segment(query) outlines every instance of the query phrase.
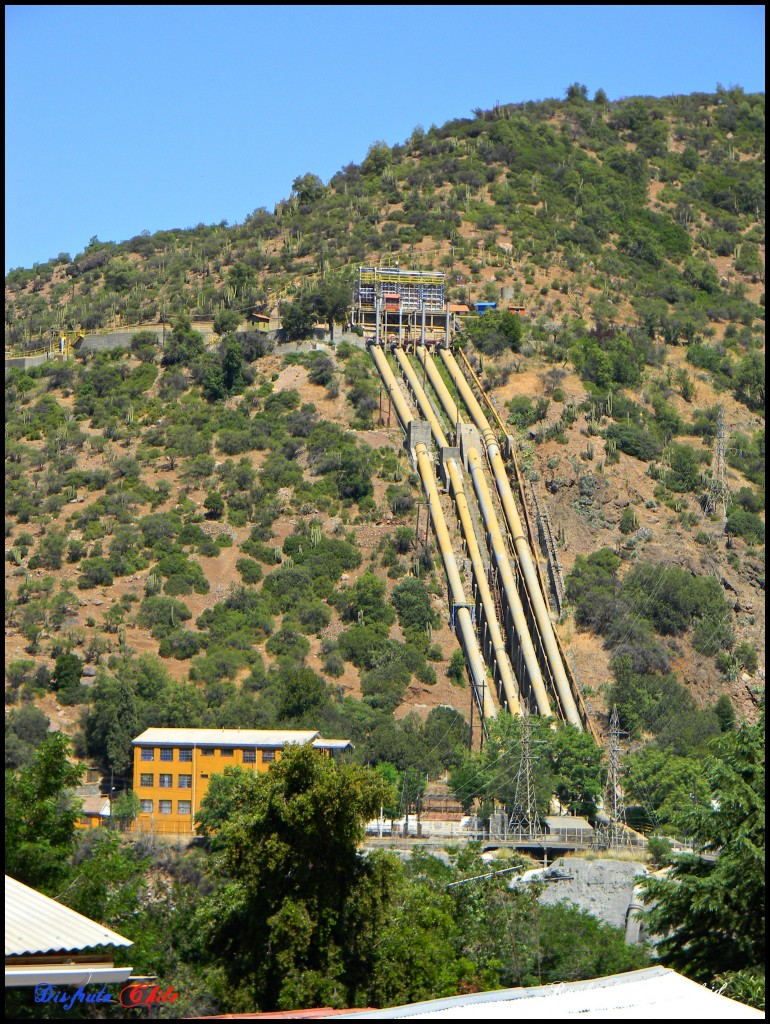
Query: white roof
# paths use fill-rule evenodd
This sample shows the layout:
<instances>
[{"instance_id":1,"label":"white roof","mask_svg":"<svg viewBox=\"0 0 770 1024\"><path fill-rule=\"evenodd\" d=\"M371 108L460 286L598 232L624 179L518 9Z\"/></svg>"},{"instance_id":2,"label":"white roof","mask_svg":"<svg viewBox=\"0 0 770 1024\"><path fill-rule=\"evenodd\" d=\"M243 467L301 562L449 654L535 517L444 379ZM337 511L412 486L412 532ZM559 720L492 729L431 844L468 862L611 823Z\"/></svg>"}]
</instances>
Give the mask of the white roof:
<instances>
[{"instance_id":1,"label":"white roof","mask_svg":"<svg viewBox=\"0 0 770 1024\"><path fill-rule=\"evenodd\" d=\"M313 747L318 749L333 750L344 750L353 748L351 741L342 739L324 739L319 737L313 741Z\"/></svg>"},{"instance_id":2,"label":"white roof","mask_svg":"<svg viewBox=\"0 0 770 1024\"><path fill-rule=\"evenodd\" d=\"M79 950L100 946L132 946L131 941L16 880L5 875L5 957Z\"/></svg>"},{"instance_id":3,"label":"white roof","mask_svg":"<svg viewBox=\"0 0 770 1024\"><path fill-rule=\"evenodd\" d=\"M551 831L572 830L582 830L593 831L593 827L584 817L563 815L547 815L543 820Z\"/></svg>"},{"instance_id":4,"label":"white roof","mask_svg":"<svg viewBox=\"0 0 770 1024\"><path fill-rule=\"evenodd\" d=\"M226 747L230 746L279 747L292 744L307 744L319 737L319 733L315 731L283 730L179 728L150 728L133 740L133 745L180 745Z\"/></svg>"},{"instance_id":5,"label":"white roof","mask_svg":"<svg viewBox=\"0 0 770 1024\"><path fill-rule=\"evenodd\" d=\"M656 967L587 981L472 994L417 1003L406 1006L347 1014L344 1020L410 1018L472 1020L560 1020L569 1018L623 1020L698 1020L765 1019L763 1012L722 996L664 967Z\"/></svg>"}]
</instances>

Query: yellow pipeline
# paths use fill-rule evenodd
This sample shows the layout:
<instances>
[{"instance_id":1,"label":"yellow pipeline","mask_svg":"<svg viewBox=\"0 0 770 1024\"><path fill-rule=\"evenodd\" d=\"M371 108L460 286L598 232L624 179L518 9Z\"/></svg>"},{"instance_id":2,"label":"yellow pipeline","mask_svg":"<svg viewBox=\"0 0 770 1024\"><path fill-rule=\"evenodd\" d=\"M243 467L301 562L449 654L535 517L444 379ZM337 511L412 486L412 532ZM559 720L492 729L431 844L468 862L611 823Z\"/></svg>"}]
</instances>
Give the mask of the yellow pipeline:
<instances>
[{"instance_id":1,"label":"yellow pipeline","mask_svg":"<svg viewBox=\"0 0 770 1024\"><path fill-rule=\"evenodd\" d=\"M436 444L440 448L449 446L440 423L436 416L424 390L420 384L416 374L403 349L396 349L393 354L398 364L408 381L421 412L430 425Z\"/></svg>"},{"instance_id":2,"label":"yellow pipeline","mask_svg":"<svg viewBox=\"0 0 770 1024\"><path fill-rule=\"evenodd\" d=\"M583 728L558 647L549 613L544 600L534 563L510 487L496 437L472 391L451 353L441 349L441 356L453 381L458 389L484 439L504 513L519 560L527 591L537 623L557 691L562 711L567 721L579 729Z\"/></svg>"},{"instance_id":3,"label":"yellow pipeline","mask_svg":"<svg viewBox=\"0 0 770 1024\"><path fill-rule=\"evenodd\" d=\"M526 667L531 690L541 716L553 715L529 628L508 557L508 552L494 512L492 499L486 482L481 455L475 447L468 450L468 462L479 504L490 541L491 553L500 575L500 581L506 595L513 624Z\"/></svg>"},{"instance_id":4,"label":"yellow pipeline","mask_svg":"<svg viewBox=\"0 0 770 1024\"><path fill-rule=\"evenodd\" d=\"M468 450L469 465L479 505L488 535L494 561L500 574L500 582L505 593L513 625L526 668L531 690L540 714L546 716L553 715L529 628L509 560L506 546L499 527L491 496L486 481L480 456L475 447ZM439 384L436 390L448 416L458 416L457 408L432 358L427 352L420 350L422 360L432 384Z\"/></svg>"},{"instance_id":5,"label":"yellow pipeline","mask_svg":"<svg viewBox=\"0 0 770 1024\"><path fill-rule=\"evenodd\" d=\"M514 715L520 713L519 687L511 668L505 644L497 617L494 601L487 581L482 558L475 532L461 475L455 459L448 459L446 464L453 496L465 538L484 615L509 712ZM397 349L394 354L399 365L408 379L419 408L431 426L436 444L440 447L448 447L442 428L412 366L403 350Z\"/></svg>"},{"instance_id":6,"label":"yellow pipeline","mask_svg":"<svg viewBox=\"0 0 770 1024\"><path fill-rule=\"evenodd\" d=\"M370 352L401 422L402 428L406 432L409 423L413 418L401 391L388 363L382 348L375 346L370 346Z\"/></svg>"},{"instance_id":7,"label":"yellow pipeline","mask_svg":"<svg viewBox=\"0 0 770 1024\"><path fill-rule=\"evenodd\" d=\"M458 408L442 377L425 347L418 347L417 354L425 369L432 385L447 415L455 428L462 420Z\"/></svg>"},{"instance_id":8,"label":"yellow pipeline","mask_svg":"<svg viewBox=\"0 0 770 1024\"><path fill-rule=\"evenodd\" d=\"M455 611L455 617L473 686L481 702L484 719L496 717L497 711L491 687L487 684L486 668L479 647L472 615L467 603L440 501L432 464L426 445L419 441L414 448L417 466L428 501L428 506L437 541L442 557ZM395 407L405 432L413 418L382 349L371 345L370 352Z\"/></svg>"}]
</instances>

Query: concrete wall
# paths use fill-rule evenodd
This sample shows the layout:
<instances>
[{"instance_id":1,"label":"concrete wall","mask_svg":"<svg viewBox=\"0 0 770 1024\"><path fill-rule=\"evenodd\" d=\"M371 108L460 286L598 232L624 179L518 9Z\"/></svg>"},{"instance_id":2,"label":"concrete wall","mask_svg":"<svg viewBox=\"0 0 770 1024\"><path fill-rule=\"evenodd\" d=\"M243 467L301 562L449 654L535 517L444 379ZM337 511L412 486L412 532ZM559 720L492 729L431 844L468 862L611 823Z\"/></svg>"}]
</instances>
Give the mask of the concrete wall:
<instances>
[{"instance_id":1,"label":"concrete wall","mask_svg":"<svg viewBox=\"0 0 770 1024\"><path fill-rule=\"evenodd\" d=\"M627 910L634 899L634 879L647 871L643 863L608 859L585 860L581 858L563 857L557 860L541 876L548 886L540 899L543 904L554 904L558 902L570 902L601 920L625 931ZM552 872L552 880L547 876Z\"/></svg>"}]
</instances>

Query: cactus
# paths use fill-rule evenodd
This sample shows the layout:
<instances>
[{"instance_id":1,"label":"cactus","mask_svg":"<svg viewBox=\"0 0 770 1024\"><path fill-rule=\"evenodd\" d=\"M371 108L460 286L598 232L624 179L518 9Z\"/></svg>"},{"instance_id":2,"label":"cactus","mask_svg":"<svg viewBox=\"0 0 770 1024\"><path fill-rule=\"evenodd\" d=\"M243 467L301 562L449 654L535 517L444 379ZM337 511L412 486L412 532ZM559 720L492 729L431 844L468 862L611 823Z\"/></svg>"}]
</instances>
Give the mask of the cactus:
<instances>
[{"instance_id":1,"label":"cactus","mask_svg":"<svg viewBox=\"0 0 770 1024\"><path fill-rule=\"evenodd\" d=\"M160 592L161 586L161 580L158 574L154 573L150 573L145 582L145 593L148 597L156 595Z\"/></svg>"},{"instance_id":2,"label":"cactus","mask_svg":"<svg viewBox=\"0 0 770 1024\"><path fill-rule=\"evenodd\" d=\"M133 404L129 404L125 414L125 421L127 425L133 424L134 420L134 408Z\"/></svg>"},{"instance_id":3,"label":"cactus","mask_svg":"<svg viewBox=\"0 0 770 1024\"><path fill-rule=\"evenodd\" d=\"M586 452L586 456L589 461L593 460L595 452L594 451L594 445L590 440L587 444Z\"/></svg>"},{"instance_id":4,"label":"cactus","mask_svg":"<svg viewBox=\"0 0 770 1024\"><path fill-rule=\"evenodd\" d=\"M311 527L311 544L314 548L319 544L322 539L323 535L320 525L316 524Z\"/></svg>"},{"instance_id":5,"label":"cactus","mask_svg":"<svg viewBox=\"0 0 770 1024\"><path fill-rule=\"evenodd\" d=\"M280 546L274 546L274 559L276 563L280 563L282 559L282 550Z\"/></svg>"},{"instance_id":6,"label":"cactus","mask_svg":"<svg viewBox=\"0 0 770 1024\"><path fill-rule=\"evenodd\" d=\"M606 410L607 414L611 416L612 414L613 401L613 397L612 390L610 390L607 397L606 402Z\"/></svg>"}]
</instances>

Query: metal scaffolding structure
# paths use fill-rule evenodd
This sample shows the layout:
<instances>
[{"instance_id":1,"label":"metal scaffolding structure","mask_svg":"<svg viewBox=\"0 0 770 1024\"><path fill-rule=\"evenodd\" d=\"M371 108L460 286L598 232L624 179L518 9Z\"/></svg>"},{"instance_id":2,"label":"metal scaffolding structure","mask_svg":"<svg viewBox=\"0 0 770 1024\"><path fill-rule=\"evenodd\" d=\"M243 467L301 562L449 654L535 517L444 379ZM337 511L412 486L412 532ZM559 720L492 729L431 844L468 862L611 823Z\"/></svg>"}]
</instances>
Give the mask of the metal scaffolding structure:
<instances>
[{"instance_id":1,"label":"metal scaffolding structure","mask_svg":"<svg viewBox=\"0 0 770 1024\"><path fill-rule=\"evenodd\" d=\"M445 275L440 272L411 270L403 270L398 267L362 267L358 267L358 279L352 313L352 323L377 344L390 340L401 343L449 340L449 314L445 299Z\"/></svg>"}]
</instances>

